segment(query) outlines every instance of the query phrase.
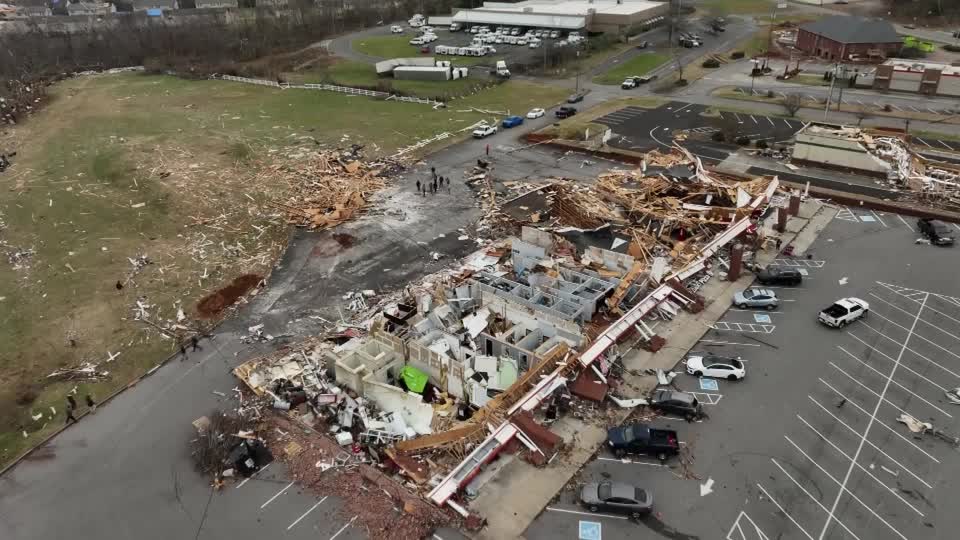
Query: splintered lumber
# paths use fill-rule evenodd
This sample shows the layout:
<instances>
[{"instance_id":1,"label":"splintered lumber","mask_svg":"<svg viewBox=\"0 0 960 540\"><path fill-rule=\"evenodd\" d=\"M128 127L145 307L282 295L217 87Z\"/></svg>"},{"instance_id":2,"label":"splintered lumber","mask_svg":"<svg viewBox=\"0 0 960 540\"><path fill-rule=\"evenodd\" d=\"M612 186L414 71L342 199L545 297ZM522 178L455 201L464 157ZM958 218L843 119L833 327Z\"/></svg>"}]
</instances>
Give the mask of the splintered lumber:
<instances>
[{"instance_id":1,"label":"splintered lumber","mask_svg":"<svg viewBox=\"0 0 960 540\"><path fill-rule=\"evenodd\" d=\"M471 423L464 426L451 429L443 432L422 436L413 439L396 442L395 447L397 451L404 454L409 454L425 450L444 447L456 442L473 436L484 431L484 425L477 423Z\"/></svg>"},{"instance_id":2,"label":"splintered lumber","mask_svg":"<svg viewBox=\"0 0 960 540\"><path fill-rule=\"evenodd\" d=\"M615 312L619 312L619 306L630 287L644 271L645 265L642 261L636 261L624 277L619 283L613 294L607 300L607 304L610 310Z\"/></svg>"}]
</instances>

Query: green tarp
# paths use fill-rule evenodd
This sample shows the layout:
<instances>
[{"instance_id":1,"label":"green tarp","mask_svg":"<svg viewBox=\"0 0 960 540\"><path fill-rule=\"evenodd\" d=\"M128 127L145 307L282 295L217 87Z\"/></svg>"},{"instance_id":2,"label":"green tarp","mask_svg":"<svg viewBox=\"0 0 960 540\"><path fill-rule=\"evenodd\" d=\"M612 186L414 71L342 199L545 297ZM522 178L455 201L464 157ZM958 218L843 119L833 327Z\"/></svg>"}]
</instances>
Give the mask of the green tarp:
<instances>
[{"instance_id":1,"label":"green tarp","mask_svg":"<svg viewBox=\"0 0 960 540\"><path fill-rule=\"evenodd\" d=\"M425 373L414 367L407 365L402 368L400 375L408 389L417 393L422 393L428 381L428 375Z\"/></svg>"}]
</instances>

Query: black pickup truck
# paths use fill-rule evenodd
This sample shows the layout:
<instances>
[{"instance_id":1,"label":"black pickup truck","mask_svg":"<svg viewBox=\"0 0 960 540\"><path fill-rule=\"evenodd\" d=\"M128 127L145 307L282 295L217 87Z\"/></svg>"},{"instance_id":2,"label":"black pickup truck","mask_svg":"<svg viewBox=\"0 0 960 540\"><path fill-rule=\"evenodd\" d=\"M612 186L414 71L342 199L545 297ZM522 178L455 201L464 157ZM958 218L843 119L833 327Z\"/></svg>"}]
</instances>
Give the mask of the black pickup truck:
<instances>
[{"instance_id":1,"label":"black pickup truck","mask_svg":"<svg viewBox=\"0 0 960 540\"><path fill-rule=\"evenodd\" d=\"M633 424L609 429L608 434L608 444L610 448L617 457L622 457L628 454L642 454L655 456L662 461L666 461L668 457L679 454L679 443L676 430L656 429L644 424Z\"/></svg>"}]
</instances>

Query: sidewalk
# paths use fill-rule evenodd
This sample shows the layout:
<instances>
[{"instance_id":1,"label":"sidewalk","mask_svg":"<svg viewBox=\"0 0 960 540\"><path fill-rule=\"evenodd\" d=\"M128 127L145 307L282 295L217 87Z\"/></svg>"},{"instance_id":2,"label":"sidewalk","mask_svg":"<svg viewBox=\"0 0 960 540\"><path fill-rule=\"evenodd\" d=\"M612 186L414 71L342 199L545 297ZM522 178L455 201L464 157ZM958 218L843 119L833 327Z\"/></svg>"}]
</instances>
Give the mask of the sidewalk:
<instances>
[{"instance_id":1,"label":"sidewalk","mask_svg":"<svg viewBox=\"0 0 960 540\"><path fill-rule=\"evenodd\" d=\"M606 439L606 427L624 422L633 410L609 406L604 414L595 414L581 419L572 414L565 415L550 427L551 431L562 437L567 448L542 471L512 456L500 457L507 461L493 477L480 488L480 495L470 504L471 510L487 518L487 526L473 537L477 539L497 540L523 538L524 531L550 501L593 456ZM656 386L656 377L631 374L653 368L672 369L699 340L712 324L725 314L735 292L747 287L753 282L754 276L748 272L734 283L712 279L698 292L707 299L706 309L697 314L682 312L671 321L658 327L656 332L667 340L667 344L658 354L636 349L624 357L625 373L620 392L624 397L643 397ZM813 199L801 204L800 216L789 219L783 245L793 244L796 253L804 253L835 214ZM773 252L764 252L757 255L757 263L767 264L778 255ZM763 226L768 227L774 222L772 216Z\"/></svg>"}]
</instances>

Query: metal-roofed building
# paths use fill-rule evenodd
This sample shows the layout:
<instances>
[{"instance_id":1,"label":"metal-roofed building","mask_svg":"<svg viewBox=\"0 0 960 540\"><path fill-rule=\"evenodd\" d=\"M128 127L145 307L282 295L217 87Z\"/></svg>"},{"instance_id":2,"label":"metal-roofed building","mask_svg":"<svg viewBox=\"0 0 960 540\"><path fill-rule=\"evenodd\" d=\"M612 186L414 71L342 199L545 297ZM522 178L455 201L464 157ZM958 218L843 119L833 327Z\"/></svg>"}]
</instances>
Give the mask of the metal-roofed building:
<instances>
[{"instance_id":1,"label":"metal-roofed building","mask_svg":"<svg viewBox=\"0 0 960 540\"><path fill-rule=\"evenodd\" d=\"M453 21L465 25L499 25L554 29L570 31L583 30L594 32L621 32L630 27L652 23L668 13L668 3L645 0L527 0L518 3L486 2L480 8L459 10L453 17Z\"/></svg>"},{"instance_id":2,"label":"metal-roofed building","mask_svg":"<svg viewBox=\"0 0 960 540\"><path fill-rule=\"evenodd\" d=\"M883 20L865 18L856 16L832 15L801 26L798 31L796 46L805 53L830 60L849 60L853 57L881 61L887 57L895 55L903 46L903 42L891 23Z\"/></svg>"}]
</instances>

